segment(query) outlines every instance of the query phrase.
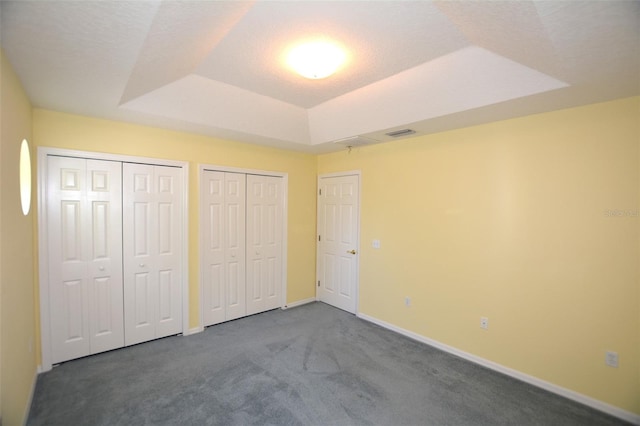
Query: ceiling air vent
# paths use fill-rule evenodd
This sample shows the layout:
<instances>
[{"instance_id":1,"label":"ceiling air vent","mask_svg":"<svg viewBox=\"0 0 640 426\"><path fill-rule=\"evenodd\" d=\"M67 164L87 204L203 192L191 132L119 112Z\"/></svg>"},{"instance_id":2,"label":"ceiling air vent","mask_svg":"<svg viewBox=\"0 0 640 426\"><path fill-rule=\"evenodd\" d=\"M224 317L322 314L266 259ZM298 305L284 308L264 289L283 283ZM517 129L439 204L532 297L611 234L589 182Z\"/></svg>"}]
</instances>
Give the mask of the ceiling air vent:
<instances>
[{"instance_id":1,"label":"ceiling air vent","mask_svg":"<svg viewBox=\"0 0 640 426\"><path fill-rule=\"evenodd\" d=\"M394 138L408 136L416 133L416 131L411 129L402 129L398 130L386 133L387 136L394 137Z\"/></svg>"}]
</instances>

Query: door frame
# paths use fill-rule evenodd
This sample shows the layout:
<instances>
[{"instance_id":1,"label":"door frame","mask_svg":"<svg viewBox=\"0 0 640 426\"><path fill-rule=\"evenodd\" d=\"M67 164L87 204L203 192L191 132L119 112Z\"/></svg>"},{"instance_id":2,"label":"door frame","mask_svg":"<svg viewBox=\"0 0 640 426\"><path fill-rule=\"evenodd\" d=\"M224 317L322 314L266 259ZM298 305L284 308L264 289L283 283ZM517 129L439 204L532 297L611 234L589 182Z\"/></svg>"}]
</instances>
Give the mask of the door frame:
<instances>
[{"instance_id":1,"label":"door frame","mask_svg":"<svg viewBox=\"0 0 640 426\"><path fill-rule=\"evenodd\" d=\"M189 162L97 152L45 147L37 147L37 204L38 242L38 275L41 357L41 363L38 369L39 373L52 370L51 330L50 325L49 294L50 284L48 278L48 237L47 214L47 192L46 194L48 156L57 156L155 165L162 166L176 167L182 169L183 192L182 197L183 209L183 225L181 231L181 237L182 249L181 253L182 271L182 335L189 335L189 282L188 233L189 227L188 204L189 182Z\"/></svg>"},{"instance_id":2,"label":"door frame","mask_svg":"<svg viewBox=\"0 0 640 426\"><path fill-rule=\"evenodd\" d=\"M354 291L355 297L355 315L359 315L359 281L361 245L360 240L361 213L362 185L362 174L360 170L349 171L319 174L317 179L316 200L318 200L321 179L326 178L354 176L358 177L358 197L357 221L356 232L356 248L358 255L355 260L356 264L355 281L355 287ZM320 234L320 203L317 201L316 226L316 282L314 283L316 296L315 297L316 301L320 300L318 293L318 287L317 283L320 279L319 260L320 254L318 237Z\"/></svg>"},{"instance_id":3,"label":"door frame","mask_svg":"<svg viewBox=\"0 0 640 426\"><path fill-rule=\"evenodd\" d=\"M198 164L198 199L199 203L198 214L198 226L200 231L205 217L201 200L202 182L203 171L213 171L277 177L283 179L282 232L282 276L281 291L279 303L281 309L286 308L287 292L287 264L288 242L287 238L288 232L288 173L271 171L215 165L211 164ZM202 232L198 232L199 238L199 291L200 295L199 322L199 331L203 331L205 327L203 318L204 300L203 278L205 265L202 261L202 255L205 251L205 240Z\"/></svg>"}]
</instances>

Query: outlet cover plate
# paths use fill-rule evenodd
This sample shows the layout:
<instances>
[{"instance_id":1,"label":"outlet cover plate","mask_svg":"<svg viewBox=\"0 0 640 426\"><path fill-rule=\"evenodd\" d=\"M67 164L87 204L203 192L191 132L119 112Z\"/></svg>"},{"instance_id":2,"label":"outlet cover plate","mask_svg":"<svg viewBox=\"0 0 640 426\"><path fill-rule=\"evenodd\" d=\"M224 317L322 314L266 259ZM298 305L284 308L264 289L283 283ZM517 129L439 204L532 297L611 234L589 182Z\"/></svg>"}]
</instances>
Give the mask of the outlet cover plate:
<instances>
[{"instance_id":1,"label":"outlet cover plate","mask_svg":"<svg viewBox=\"0 0 640 426\"><path fill-rule=\"evenodd\" d=\"M480 320L480 327L483 329L488 330L489 322L488 318L486 317L481 317Z\"/></svg>"}]
</instances>

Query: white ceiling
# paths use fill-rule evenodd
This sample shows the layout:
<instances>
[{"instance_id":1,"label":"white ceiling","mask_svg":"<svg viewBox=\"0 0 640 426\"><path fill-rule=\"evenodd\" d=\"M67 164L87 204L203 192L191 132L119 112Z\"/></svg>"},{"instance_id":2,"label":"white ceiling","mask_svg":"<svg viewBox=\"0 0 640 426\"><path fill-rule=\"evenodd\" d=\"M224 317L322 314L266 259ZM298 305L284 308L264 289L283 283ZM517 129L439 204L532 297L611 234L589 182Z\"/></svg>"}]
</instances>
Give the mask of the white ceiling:
<instances>
[{"instance_id":1,"label":"white ceiling","mask_svg":"<svg viewBox=\"0 0 640 426\"><path fill-rule=\"evenodd\" d=\"M384 133L407 127L424 134L546 111L640 94L640 1L608 1L515 1L511 2L351 1L4 1L0 2L1 45L36 107L199 133L233 140L317 153L345 148L334 141L359 135L373 142L392 140ZM323 80L306 80L284 66L284 53L296 42L319 37L332 39L348 50L348 63L333 76Z\"/></svg>"}]
</instances>

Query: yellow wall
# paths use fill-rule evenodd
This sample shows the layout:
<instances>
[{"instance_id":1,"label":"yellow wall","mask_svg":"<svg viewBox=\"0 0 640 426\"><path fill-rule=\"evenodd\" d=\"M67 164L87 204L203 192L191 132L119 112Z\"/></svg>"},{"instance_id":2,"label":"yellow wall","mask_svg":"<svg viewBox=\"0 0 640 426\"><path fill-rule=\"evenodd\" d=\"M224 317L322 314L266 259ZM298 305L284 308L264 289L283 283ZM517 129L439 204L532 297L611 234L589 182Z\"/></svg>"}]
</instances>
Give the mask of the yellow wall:
<instances>
[{"instance_id":1,"label":"yellow wall","mask_svg":"<svg viewBox=\"0 0 640 426\"><path fill-rule=\"evenodd\" d=\"M315 207L316 161L315 156L300 153L219 140L208 137L148 127L36 109L33 122L34 143L41 146L176 160L189 162L190 173L189 186L189 264L190 327L199 326L200 291L199 286L199 208L198 163L211 164L288 173L289 188L288 209L288 276L287 303L315 297Z\"/></svg>"},{"instance_id":2,"label":"yellow wall","mask_svg":"<svg viewBox=\"0 0 640 426\"><path fill-rule=\"evenodd\" d=\"M27 216L23 215L20 202L19 179L19 157L21 142L25 138L31 143L32 117L31 106L16 75L0 49L1 76L0 87L1 108L0 117L1 126L0 137L0 305L0 402L2 423L6 425L19 425L23 423L36 373L36 358L34 346L35 333L34 260L33 254L35 249L33 235L34 215L33 211Z\"/></svg>"},{"instance_id":3,"label":"yellow wall","mask_svg":"<svg viewBox=\"0 0 640 426\"><path fill-rule=\"evenodd\" d=\"M288 248L288 303L315 296L315 174L358 169L362 171L360 312L489 360L640 415L640 286L638 266L640 257L638 203L640 191L640 97L616 101L553 112L405 140L318 156L253 146L206 137L43 110L33 111L33 143L43 146L172 159L190 162L189 226L190 324L197 327L199 310L198 195L198 162L289 173ZM606 350L618 351L621 366L614 370L603 363ZM479 328L479 316L490 317L489 331ZM374 237L383 243L380 251L370 248ZM406 297L411 297L411 307L403 306ZM612 217L606 211L624 215Z\"/></svg>"},{"instance_id":4,"label":"yellow wall","mask_svg":"<svg viewBox=\"0 0 640 426\"><path fill-rule=\"evenodd\" d=\"M367 147L318 156L318 174L359 169L362 173L360 288L360 312L459 349L640 415L640 370L639 191L640 97L621 100L532 116ZM619 352L620 368L607 367L604 362L606 350ZM489 331L479 329L480 316L489 317ZM372 239L381 239L380 250L371 248ZM411 297L411 307L404 307L404 297ZM608 217L607 210L623 216Z\"/></svg>"}]
</instances>

